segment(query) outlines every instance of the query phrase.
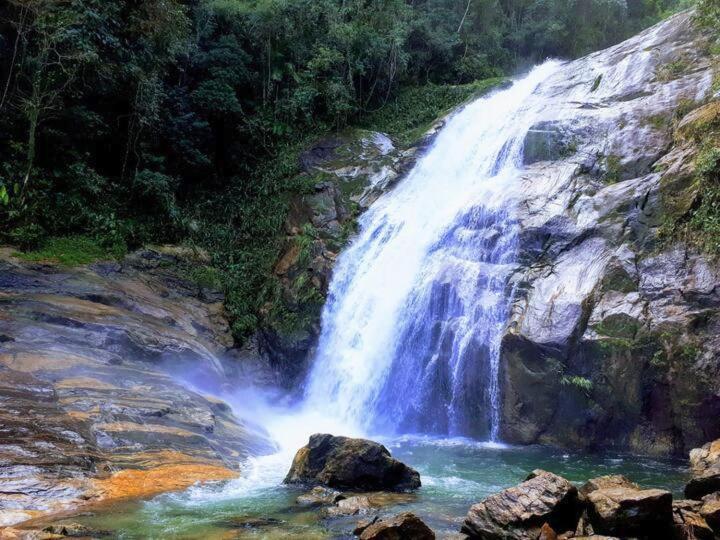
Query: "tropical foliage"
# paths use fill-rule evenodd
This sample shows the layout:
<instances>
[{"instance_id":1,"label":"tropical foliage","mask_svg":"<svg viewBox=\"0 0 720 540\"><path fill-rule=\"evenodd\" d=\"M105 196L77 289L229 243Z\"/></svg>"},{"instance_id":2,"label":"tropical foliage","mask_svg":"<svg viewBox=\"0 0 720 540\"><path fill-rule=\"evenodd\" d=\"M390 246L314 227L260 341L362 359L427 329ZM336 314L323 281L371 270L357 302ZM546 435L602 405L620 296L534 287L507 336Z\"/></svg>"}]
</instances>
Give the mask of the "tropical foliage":
<instances>
[{"instance_id":1,"label":"tropical foliage","mask_svg":"<svg viewBox=\"0 0 720 540\"><path fill-rule=\"evenodd\" d=\"M283 222L288 194L308 188L296 179L297 153L306 139L330 130L388 120L382 111L412 116L414 100L396 101L428 84L434 97L456 95L436 90L439 85L457 85L512 73L547 56L572 57L614 43L679 6L680 0L118 0L5 0L0 8L0 235L23 249L42 248L49 238L90 237L103 253L118 253L150 241L196 241L209 248L221 275L232 276L229 301L239 335L257 325L256 314L270 292L269 270L277 254L277 238ZM717 0L701 0L705 19L717 18Z\"/></svg>"}]
</instances>

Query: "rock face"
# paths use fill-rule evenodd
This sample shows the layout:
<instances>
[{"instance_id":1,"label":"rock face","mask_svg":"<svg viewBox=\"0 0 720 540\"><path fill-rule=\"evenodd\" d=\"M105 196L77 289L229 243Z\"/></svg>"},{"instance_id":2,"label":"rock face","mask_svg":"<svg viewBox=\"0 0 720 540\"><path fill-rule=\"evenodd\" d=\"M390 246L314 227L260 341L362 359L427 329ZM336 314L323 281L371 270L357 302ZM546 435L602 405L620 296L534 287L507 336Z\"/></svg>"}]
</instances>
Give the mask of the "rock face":
<instances>
[{"instance_id":1,"label":"rock face","mask_svg":"<svg viewBox=\"0 0 720 540\"><path fill-rule=\"evenodd\" d=\"M532 473L525 482L494 495L471 507L461 531L470 537L485 540L516 540L537 539L543 526L547 524L556 532L574 531L581 510L577 490L574 485L563 478L545 471L537 470Z\"/></svg>"},{"instance_id":2,"label":"rock face","mask_svg":"<svg viewBox=\"0 0 720 540\"><path fill-rule=\"evenodd\" d=\"M552 99L525 139L523 184L515 203L520 231L516 268L509 287L514 301L502 343L500 363L501 439L515 444L543 443L573 447L615 447L653 455L685 454L688 449L720 436L720 295L719 267L696 249L664 240L661 233L667 219L684 215L698 201L694 162L698 152L698 128L718 120L718 96L711 96L713 68L706 35L694 26L691 13L681 13L621 44L562 66L541 88ZM282 285L286 319L270 315L260 340L262 350L283 373L289 386L303 372L317 335L318 318L334 261L357 217L381 192L396 183L415 158L417 148L405 153L393 148L381 135L361 132L321 141L302 158L307 176L315 181L315 191L292 202L285 248L274 270Z\"/></svg>"},{"instance_id":3,"label":"rock face","mask_svg":"<svg viewBox=\"0 0 720 540\"><path fill-rule=\"evenodd\" d=\"M720 440L716 440L707 444L700 448L694 449L690 452L690 459L693 477L686 486L685 490L685 494L688 498L695 499L700 499L707 495L720 491Z\"/></svg>"},{"instance_id":4,"label":"rock face","mask_svg":"<svg viewBox=\"0 0 720 540\"><path fill-rule=\"evenodd\" d=\"M619 45L565 65L542 85L544 94L555 96L527 138L522 190L517 202L521 229L517 269L512 279L515 298L501 353L502 440L515 443L544 443L576 447L620 447L647 454L682 454L720 434L720 268L696 250L681 244L666 244L660 236L664 221L689 210L695 202L694 163L699 143L692 138L697 126L717 117L717 102L712 102L683 119L685 113L709 100L713 69L705 45L707 37L693 25L691 13L681 13ZM685 66L667 77L668 65Z\"/></svg>"},{"instance_id":5,"label":"rock face","mask_svg":"<svg viewBox=\"0 0 720 540\"><path fill-rule=\"evenodd\" d=\"M361 491L399 491L419 488L421 484L419 473L401 462L393 458L384 446L368 440L334 436L327 434L317 434L310 437L308 445L298 450L284 483L295 484L317 484L333 488Z\"/></svg>"},{"instance_id":6,"label":"rock face","mask_svg":"<svg viewBox=\"0 0 720 540\"><path fill-rule=\"evenodd\" d=\"M175 372L201 373L221 381L226 370L217 358L232 342L222 310L221 297L210 291L203 291L173 270L179 262L177 250L161 249L138 252L121 263L99 263L86 268L70 269L42 263L25 263L13 257L10 249L1 250L0 262L0 456L0 526L22 521L35 515L94 500L141 496L182 488L199 481L228 479L237 475L236 464L251 451L267 448L267 444L248 430L225 403L189 390L165 369L171 365Z\"/></svg>"},{"instance_id":7,"label":"rock face","mask_svg":"<svg viewBox=\"0 0 720 540\"><path fill-rule=\"evenodd\" d=\"M388 519L376 520L367 526L356 530L356 534L359 534L360 540L434 540L436 537L432 530L419 518L415 515L411 513L403 513Z\"/></svg>"},{"instance_id":8,"label":"rock face","mask_svg":"<svg viewBox=\"0 0 720 540\"><path fill-rule=\"evenodd\" d=\"M290 211L285 224L285 239L282 252L275 265L274 272L282 290L281 301L275 308L266 311L259 336L260 351L280 376L280 381L286 388L294 388L296 381L305 374L308 358L315 345L319 333L320 313L325 300L332 271L337 255L354 233L357 218L384 193L399 182L433 140L446 120L441 118L431 126L422 138L409 147L400 148L384 133L354 129L318 141L300 157L303 172L299 179L313 186L311 192L290 200Z\"/></svg>"},{"instance_id":9,"label":"rock face","mask_svg":"<svg viewBox=\"0 0 720 540\"><path fill-rule=\"evenodd\" d=\"M281 303L273 310L267 311L259 339L260 350L282 376L281 382L289 388L304 374L309 351L313 348L317 337L320 313L326 294L333 265L338 252L353 232L356 217L370 205L382 193L393 185L414 159L416 148L403 151L397 149L386 135L370 131L354 130L318 141L300 157L304 172L302 179L314 186L311 193L294 198L290 203L290 210L285 226L286 236L282 253L275 266L274 273L280 284L282 292Z\"/></svg>"}]
</instances>

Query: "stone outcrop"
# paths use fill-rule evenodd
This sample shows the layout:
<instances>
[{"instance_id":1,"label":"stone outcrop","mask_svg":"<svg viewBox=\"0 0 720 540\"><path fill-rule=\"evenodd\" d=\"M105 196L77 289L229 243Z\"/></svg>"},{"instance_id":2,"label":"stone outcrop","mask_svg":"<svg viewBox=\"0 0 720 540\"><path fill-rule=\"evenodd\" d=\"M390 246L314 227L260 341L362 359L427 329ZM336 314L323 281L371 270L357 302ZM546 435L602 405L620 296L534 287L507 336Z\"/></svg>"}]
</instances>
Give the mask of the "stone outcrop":
<instances>
[{"instance_id":1,"label":"stone outcrop","mask_svg":"<svg viewBox=\"0 0 720 540\"><path fill-rule=\"evenodd\" d=\"M460 531L472 538L487 540L524 540L537 539L543 526L547 524L556 532L574 531L581 511L577 488L565 479L549 472L536 470L523 483L491 496L471 507Z\"/></svg>"},{"instance_id":2,"label":"stone outcrop","mask_svg":"<svg viewBox=\"0 0 720 540\"><path fill-rule=\"evenodd\" d=\"M434 540L436 537L433 531L418 517L412 513L403 513L387 519L376 519L355 529L355 534L359 536L360 540Z\"/></svg>"},{"instance_id":3,"label":"stone outcrop","mask_svg":"<svg viewBox=\"0 0 720 540\"><path fill-rule=\"evenodd\" d=\"M28 263L13 257L11 249L3 248L0 256L0 423L3 427L0 449L0 526L22 521L38 514L105 499L147 496L165 491L181 489L199 481L222 480L236 476L239 460L252 452L268 448L268 444L235 416L227 404L190 389L170 374L185 372L189 378L202 374L207 380L222 381L228 368L218 359L232 342L219 294L200 288L177 270L181 260L193 256L174 248L159 248L135 253L122 262L99 263L81 268L64 268L51 263Z\"/></svg>"},{"instance_id":4,"label":"stone outcrop","mask_svg":"<svg viewBox=\"0 0 720 540\"><path fill-rule=\"evenodd\" d=\"M713 540L715 537L713 530L701 512L702 503L698 501L688 500L679 500L672 503L674 530L674 537L681 540Z\"/></svg>"},{"instance_id":5,"label":"stone outcrop","mask_svg":"<svg viewBox=\"0 0 720 540\"><path fill-rule=\"evenodd\" d=\"M617 447L654 455L681 454L720 435L720 324L719 266L694 247L663 237L663 224L692 210L698 195L694 164L703 129L718 122L718 95L712 96L713 65L705 33L694 26L691 12L677 15L617 46L564 65L542 85L543 92L555 97L526 136L522 190L516 193L519 225L518 264L508 289L515 294L511 315L501 346L501 439L515 444L543 443L573 447ZM400 151L379 134L358 131L318 142L301 160L315 191L292 202L285 248L274 270L283 289L283 321L269 313L259 341L261 348L290 386L305 370L307 358L316 341L318 322L332 266L357 217L380 193L397 183L418 154L418 148ZM481 420L467 431L474 434L487 432Z\"/></svg>"},{"instance_id":6,"label":"stone outcrop","mask_svg":"<svg viewBox=\"0 0 720 540\"><path fill-rule=\"evenodd\" d=\"M613 446L649 454L679 454L720 435L720 269L697 249L662 237L663 224L691 209L698 194L694 165L699 145L697 133L717 120L718 103L711 100L712 62L705 45L708 36L694 26L691 13L681 13L621 44L563 66L543 84L543 92L554 97L526 139L523 191L516 196L521 230L518 251L519 266L512 279L515 300L501 351L502 439L514 443L539 443L592 448ZM668 64L683 66L669 78L663 75Z\"/></svg>"},{"instance_id":7,"label":"stone outcrop","mask_svg":"<svg viewBox=\"0 0 720 540\"><path fill-rule=\"evenodd\" d=\"M317 434L310 437L308 445L298 450L291 467L285 479L285 483L294 484L323 485L331 488L361 491L399 491L415 489L421 486L419 473L391 456L389 451L382 445L368 440L334 436L327 434Z\"/></svg>"},{"instance_id":8,"label":"stone outcrop","mask_svg":"<svg viewBox=\"0 0 720 540\"><path fill-rule=\"evenodd\" d=\"M302 180L313 186L311 193L293 198L285 227L286 236L281 255L275 265L274 273L281 286L282 295L280 304L267 308L259 338L260 350L282 376L282 383L289 387L304 374L309 351L314 347L319 330L319 317L327 290L333 265L339 251L353 233L357 216L396 182L413 161L417 148L399 150L385 134L359 130L352 130L317 142L300 157L303 170Z\"/></svg>"},{"instance_id":9,"label":"stone outcrop","mask_svg":"<svg viewBox=\"0 0 720 540\"><path fill-rule=\"evenodd\" d=\"M707 443L703 447L694 449L690 453L690 460L693 477L688 483L685 488L685 494L688 498L695 499L701 499L705 496L716 492L720 492L720 439Z\"/></svg>"},{"instance_id":10,"label":"stone outcrop","mask_svg":"<svg viewBox=\"0 0 720 540\"><path fill-rule=\"evenodd\" d=\"M702 501L690 500L673 500L670 492L657 489L643 489L623 476L617 475L605 476L589 480L577 491L571 483L559 476L543 471L534 471L525 482L491 496L471 507L460 532L468 537L486 540L503 540L524 539L543 540L636 538L640 539L711 540L718 537L717 519L720 515L720 493L707 496Z\"/></svg>"},{"instance_id":11,"label":"stone outcrop","mask_svg":"<svg viewBox=\"0 0 720 540\"><path fill-rule=\"evenodd\" d=\"M621 537L661 537L671 529L673 521L672 502L672 496L670 492L657 489L642 490L635 487L608 487L591 491L587 496L589 518L594 531L603 534Z\"/></svg>"},{"instance_id":12,"label":"stone outcrop","mask_svg":"<svg viewBox=\"0 0 720 540\"><path fill-rule=\"evenodd\" d=\"M720 536L720 491L712 494L704 496L700 504L699 512L702 517L712 529L714 532Z\"/></svg>"}]
</instances>

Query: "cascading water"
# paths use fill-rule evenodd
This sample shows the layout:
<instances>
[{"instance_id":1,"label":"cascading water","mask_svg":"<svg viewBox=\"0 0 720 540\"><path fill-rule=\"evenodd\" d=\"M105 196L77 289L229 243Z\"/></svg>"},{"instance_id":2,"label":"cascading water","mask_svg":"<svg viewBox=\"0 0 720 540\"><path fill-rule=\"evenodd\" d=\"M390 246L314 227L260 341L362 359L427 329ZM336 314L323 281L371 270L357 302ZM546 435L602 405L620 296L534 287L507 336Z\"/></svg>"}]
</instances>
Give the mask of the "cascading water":
<instances>
[{"instance_id":1,"label":"cascading water","mask_svg":"<svg viewBox=\"0 0 720 540\"><path fill-rule=\"evenodd\" d=\"M519 184L523 139L540 108L533 95L539 84L558 68L558 62L546 62L509 88L473 102L450 119L433 146L398 187L381 198L360 220L360 234L338 260L322 320L322 330L314 364L306 389L306 407L335 415L351 430L366 431L468 435L498 440L500 418L499 365L500 340L507 320L511 295L508 282L515 262L518 226L513 217L513 201Z\"/></svg>"}]
</instances>

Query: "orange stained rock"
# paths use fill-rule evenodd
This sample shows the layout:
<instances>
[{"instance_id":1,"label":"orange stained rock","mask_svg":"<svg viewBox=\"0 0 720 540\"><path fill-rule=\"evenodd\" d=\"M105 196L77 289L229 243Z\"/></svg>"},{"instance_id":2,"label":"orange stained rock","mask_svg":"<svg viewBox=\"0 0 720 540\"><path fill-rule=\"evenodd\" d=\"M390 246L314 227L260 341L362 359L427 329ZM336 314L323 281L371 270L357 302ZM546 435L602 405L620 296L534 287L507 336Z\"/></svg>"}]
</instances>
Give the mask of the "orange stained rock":
<instances>
[{"instance_id":1,"label":"orange stained rock","mask_svg":"<svg viewBox=\"0 0 720 540\"><path fill-rule=\"evenodd\" d=\"M64 389L69 388L73 389L78 388L102 390L111 390L118 389L118 387L94 378L88 377L76 377L72 378L64 379L55 384L56 388Z\"/></svg>"},{"instance_id":2,"label":"orange stained rock","mask_svg":"<svg viewBox=\"0 0 720 540\"><path fill-rule=\"evenodd\" d=\"M194 463L195 464L172 465L166 465L147 470L127 469L116 473L106 479L96 481L96 486L99 497L104 500L131 498L144 498L165 492L182 490L196 483L226 480L238 477L238 473L222 466Z\"/></svg>"},{"instance_id":3,"label":"orange stained rock","mask_svg":"<svg viewBox=\"0 0 720 540\"><path fill-rule=\"evenodd\" d=\"M48 371L61 370L81 365L95 365L97 362L86 357L70 353L57 351L48 350L29 353L0 354L0 363L11 369L22 372L29 373L40 371Z\"/></svg>"}]
</instances>

